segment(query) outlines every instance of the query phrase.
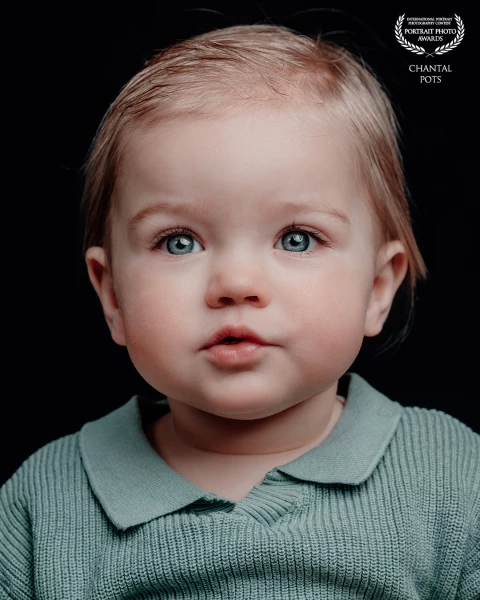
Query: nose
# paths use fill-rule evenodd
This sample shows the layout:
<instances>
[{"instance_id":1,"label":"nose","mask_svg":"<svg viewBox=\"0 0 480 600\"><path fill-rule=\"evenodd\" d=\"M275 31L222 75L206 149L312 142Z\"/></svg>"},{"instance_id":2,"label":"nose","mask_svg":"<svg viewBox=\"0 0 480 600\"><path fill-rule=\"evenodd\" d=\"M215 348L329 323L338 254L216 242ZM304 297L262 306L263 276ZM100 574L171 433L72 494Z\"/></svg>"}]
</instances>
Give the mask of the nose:
<instances>
[{"instance_id":1,"label":"nose","mask_svg":"<svg viewBox=\"0 0 480 600\"><path fill-rule=\"evenodd\" d=\"M271 300L271 290L264 272L256 264L247 265L243 261L241 265L235 264L231 262L222 265L212 277L209 283L206 296L206 300L208 305L213 308L219 308L226 305L245 304L251 304L260 308L266 306Z\"/></svg>"}]
</instances>

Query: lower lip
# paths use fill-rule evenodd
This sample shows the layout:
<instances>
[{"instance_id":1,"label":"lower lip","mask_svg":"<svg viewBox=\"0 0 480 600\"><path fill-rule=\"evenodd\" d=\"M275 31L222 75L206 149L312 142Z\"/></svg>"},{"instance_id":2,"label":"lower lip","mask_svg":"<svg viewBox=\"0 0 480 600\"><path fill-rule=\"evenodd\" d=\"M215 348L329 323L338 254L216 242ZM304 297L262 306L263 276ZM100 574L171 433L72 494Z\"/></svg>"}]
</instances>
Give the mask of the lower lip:
<instances>
[{"instance_id":1,"label":"lower lip","mask_svg":"<svg viewBox=\"0 0 480 600\"><path fill-rule=\"evenodd\" d=\"M215 362L227 365L234 365L245 364L251 362L259 357L263 350L269 346L258 344L251 341L244 341L236 344L216 344L206 349L206 352L213 358Z\"/></svg>"}]
</instances>

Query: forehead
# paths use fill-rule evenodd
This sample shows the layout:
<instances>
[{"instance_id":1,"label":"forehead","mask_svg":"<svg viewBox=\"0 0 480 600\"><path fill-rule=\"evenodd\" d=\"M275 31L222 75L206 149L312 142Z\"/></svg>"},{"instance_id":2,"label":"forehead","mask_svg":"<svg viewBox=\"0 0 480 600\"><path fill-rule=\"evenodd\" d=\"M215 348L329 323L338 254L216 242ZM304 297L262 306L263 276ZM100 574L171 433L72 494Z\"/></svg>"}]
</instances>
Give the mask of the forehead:
<instances>
[{"instance_id":1,"label":"forehead","mask_svg":"<svg viewBox=\"0 0 480 600\"><path fill-rule=\"evenodd\" d=\"M120 214L127 218L162 196L198 200L217 208L233 203L237 208L252 203L259 207L284 197L291 201L307 196L318 199L322 206L352 210L359 204L360 187L358 181L354 146L348 131L325 111L319 116L298 108L259 108L213 117L184 116L165 123L131 131L127 141L120 174L115 185L115 196Z\"/></svg>"}]
</instances>

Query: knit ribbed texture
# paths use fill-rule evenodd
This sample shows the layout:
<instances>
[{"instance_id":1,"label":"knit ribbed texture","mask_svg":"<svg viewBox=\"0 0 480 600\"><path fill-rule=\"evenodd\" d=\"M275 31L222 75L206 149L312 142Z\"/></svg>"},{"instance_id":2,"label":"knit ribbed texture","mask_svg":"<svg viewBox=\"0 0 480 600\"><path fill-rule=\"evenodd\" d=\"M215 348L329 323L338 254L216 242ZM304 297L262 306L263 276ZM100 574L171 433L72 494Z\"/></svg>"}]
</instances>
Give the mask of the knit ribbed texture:
<instances>
[{"instance_id":1,"label":"knit ribbed texture","mask_svg":"<svg viewBox=\"0 0 480 600\"><path fill-rule=\"evenodd\" d=\"M274 470L241 502L228 501L210 493L182 509L123 530L112 524L92 489L79 450L79 433L68 435L45 446L30 457L0 489L0 598L19 600L110 600L131 599L274 600L385 599L472 600L480 598L480 436L455 418L440 411L406 406L394 435L371 475L360 485L324 484L302 481Z\"/></svg>"}]
</instances>

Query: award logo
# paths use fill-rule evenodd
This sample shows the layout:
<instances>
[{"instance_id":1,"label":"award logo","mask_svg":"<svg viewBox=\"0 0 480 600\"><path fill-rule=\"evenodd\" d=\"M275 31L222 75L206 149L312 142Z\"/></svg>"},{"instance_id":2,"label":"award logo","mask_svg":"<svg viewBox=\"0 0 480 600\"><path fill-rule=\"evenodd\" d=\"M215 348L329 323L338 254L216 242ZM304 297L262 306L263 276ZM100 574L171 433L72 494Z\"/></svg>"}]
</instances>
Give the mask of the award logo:
<instances>
[{"instance_id":1,"label":"award logo","mask_svg":"<svg viewBox=\"0 0 480 600\"><path fill-rule=\"evenodd\" d=\"M456 27L451 27L452 18L423 18L407 17L408 26L402 32L405 14L399 17L395 26L395 35L399 43L405 48L416 54L428 56L440 55L450 51L457 47L463 39L465 31L464 24L459 16L455 14ZM436 47L432 52L428 52L423 46L417 45L406 39L404 35L415 36L417 42L435 42L444 41L445 36L450 36L455 35L454 39L448 43Z\"/></svg>"},{"instance_id":2,"label":"award logo","mask_svg":"<svg viewBox=\"0 0 480 600\"><path fill-rule=\"evenodd\" d=\"M396 21L394 30L396 39L403 48L417 55L423 55L427 60L445 54L458 47L464 38L465 27L461 18L456 14L452 17L406 17L404 13ZM429 73L452 72L450 65L434 64L426 64L422 65L410 65L408 69L412 72ZM441 83L441 75L423 75L419 77L421 83Z\"/></svg>"}]
</instances>

